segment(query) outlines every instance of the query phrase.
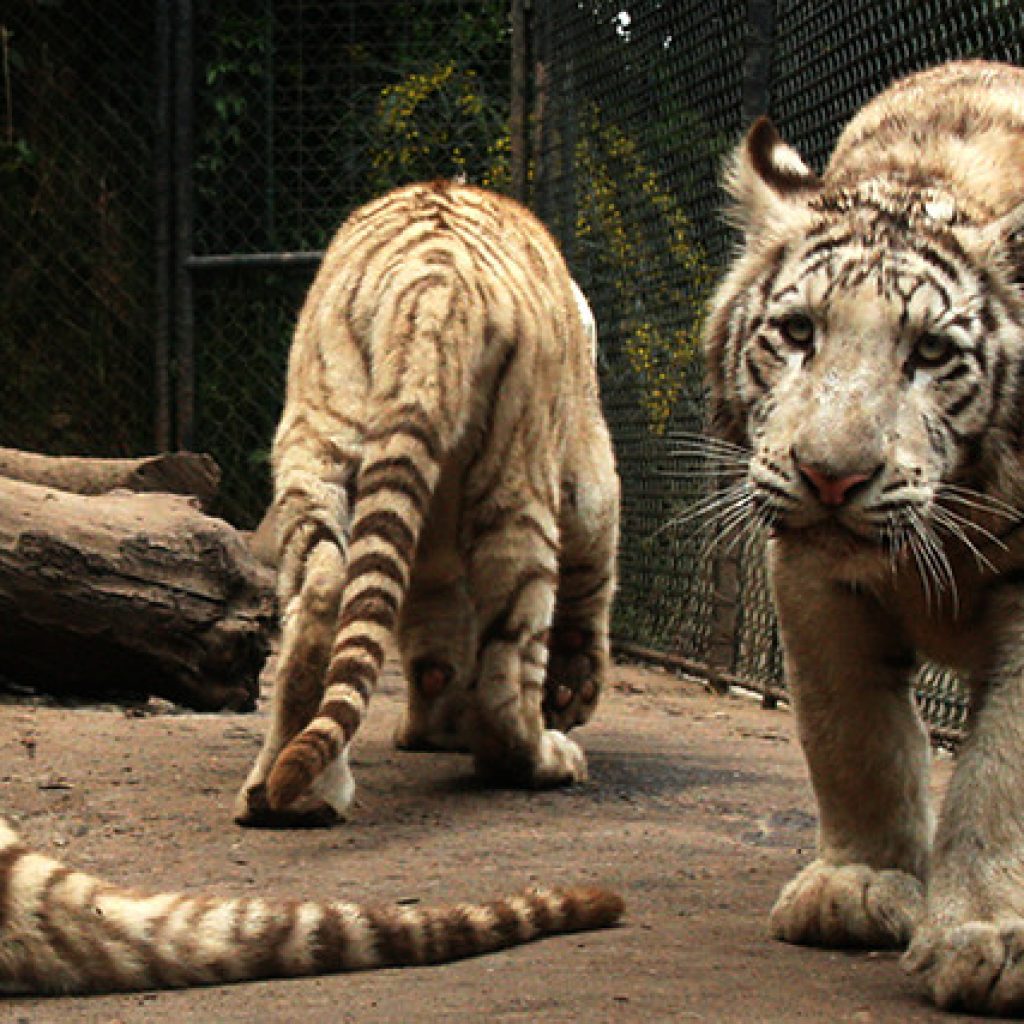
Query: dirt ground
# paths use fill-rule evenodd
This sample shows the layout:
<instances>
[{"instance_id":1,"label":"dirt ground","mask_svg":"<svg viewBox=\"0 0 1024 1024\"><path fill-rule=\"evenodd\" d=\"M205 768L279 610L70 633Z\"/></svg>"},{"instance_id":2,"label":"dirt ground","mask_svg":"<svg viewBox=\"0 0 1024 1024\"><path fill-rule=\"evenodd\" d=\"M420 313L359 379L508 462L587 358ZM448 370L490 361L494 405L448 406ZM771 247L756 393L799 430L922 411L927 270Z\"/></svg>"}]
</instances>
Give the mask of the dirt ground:
<instances>
[{"instance_id":1,"label":"dirt ground","mask_svg":"<svg viewBox=\"0 0 1024 1024\"><path fill-rule=\"evenodd\" d=\"M0 1018L13 1024L255 1021L416 1022L846 1022L900 1024L953 1019L924 1005L903 977L895 954L845 953L786 946L767 937L766 914L779 887L811 854L814 843L813 803L788 711L765 711L750 697L712 697L696 685L647 669L619 665L595 721L577 733L589 754L591 781L572 790L537 793L484 790L472 780L465 756L395 752L389 740L400 709L401 682L389 673L358 742L354 764L360 788L352 821L329 831L240 831L230 820L231 799L260 743L265 714L204 716L154 709L64 708L22 703L0 704L0 806L31 843L77 866L141 889L201 889L311 897L328 894L377 902L483 898L534 883L599 882L622 891L628 903L624 924L614 930L556 938L452 965L204 989L77 999L6 999ZM936 762L936 787L948 776L949 761Z\"/></svg>"}]
</instances>

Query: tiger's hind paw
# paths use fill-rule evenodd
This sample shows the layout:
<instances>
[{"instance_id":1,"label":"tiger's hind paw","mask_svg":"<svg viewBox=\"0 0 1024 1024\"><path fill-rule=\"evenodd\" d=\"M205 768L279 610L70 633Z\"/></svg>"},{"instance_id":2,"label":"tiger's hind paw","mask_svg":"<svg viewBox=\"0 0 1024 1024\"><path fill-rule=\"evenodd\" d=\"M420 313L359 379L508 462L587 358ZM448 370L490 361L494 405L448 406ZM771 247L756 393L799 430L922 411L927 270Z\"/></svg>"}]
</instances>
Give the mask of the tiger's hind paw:
<instances>
[{"instance_id":1,"label":"tiger's hind paw","mask_svg":"<svg viewBox=\"0 0 1024 1024\"><path fill-rule=\"evenodd\" d=\"M555 729L547 729L542 736L538 758L533 770L532 785L539 788L569 785L587 780L587 768L586 759L580 747L563 733Z\"/></svg>"},{"instance_id":2,"label":"tiger's hind paw","mask_svg":"<svg viewBox=\"0 0 1024 1024\"><path fill-rule=\"evenodd\" d=\"M521 748L511 750L492 739L485 738L477 743L474 752L477 771L489 784L522 788L543 789L569 785L587 780L587 768L585 756L577 744L558 730L544 730L537 746L529 750Z\"/></svg>"},{"instance_id":3,"label":"tiger's hind paw","mask_svg":"<svg viewBox=\"0 0 1024 1024\"><path fill-rule=\"evenodd\" d=\"M314 781L310 789L284 807L274 807L270 800L265 782L248 785L239 793L235 804L234 821L243 827L266 828L327 828L345 820L354 798L355 784L348 762L348 750L345 749L340 756L332 761Z\"/></svg>"},{"instance_id":4,"label":"tiger's hind paw","mask_svg":"<svg viewBox=\"0 0 1024 1024\"><path fill-rule=\"evenodd\" d=\"M276 810L270 807L264 783L238 793L233 814L234 821L240 826L250 828L275 829L330 828L340 820L333 807L322 801L310 801L302 808L294 806L284 810Z\"/></svg>"},{"instance_id":5,"label":"tiger's hind paw","mask_svg":"<svg viewBox=\"0 0 1024 1024\"><path fill-rule=\"evenodd\" d=\"M565 732L588 721L596 708L601 689L600 659L593 649L594 633L579 627L561 627L552 630L544 688L543 707L544 720L548 728Z\"/></svg>"},{"instance_id":6,"label":"tiger's hind paw","mask_svg":"<svg viewBox=\"0 0 1024 1024\"><path fill-rule=\"evenodd\" d=\"M339 818L344 820L354 800L356 786L349 764L349 751L347 745L337 758L333 760L315 780L312 786L312 794L331 807Z\"/></svg>"}]
</instances>

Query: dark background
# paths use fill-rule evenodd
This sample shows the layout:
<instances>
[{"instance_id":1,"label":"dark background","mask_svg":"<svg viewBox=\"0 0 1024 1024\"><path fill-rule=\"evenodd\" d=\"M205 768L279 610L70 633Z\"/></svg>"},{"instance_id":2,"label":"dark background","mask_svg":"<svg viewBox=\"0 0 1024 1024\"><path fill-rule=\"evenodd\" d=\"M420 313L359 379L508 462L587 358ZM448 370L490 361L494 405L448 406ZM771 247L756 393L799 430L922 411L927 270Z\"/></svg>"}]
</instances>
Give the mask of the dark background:
<instances>
[{"instance_id":1,"label":"dark background","mask_svg":"<svg viewBox=\"0 0 1024 1024\"><path fill-rule=\"evenodd\" d=\"M977 56L1021 63L1024 47L1023 5L1005 0L849 0L845 3L679 0L375 0L163 0L126 4L117 0L7 0L0 28L0 444L59 454L129 455L180 447L212 452L225 472L218 512L242 527L257 521L269 495L267 453L282 398L284 364L294 320L323 246L348 212L371 196L410 179L452 175L515 194L532 205L554 230L599 319L604 397L624 485L622 576L615 628L620 649L696 670L722 685L739 680L772 695L780 686L779 658L757 540L716 552L699 525L660 529L709 486L680 450L703 423L703 398L697 342L706 300L732 244L719 216L721 159L753 116L766 110L811 163L820 168L840 127L867 98L904 73L951 57ZM922 698L938 726L958 726L964 705L953 681L933 671L922 677Z\"/></svg>"}]
</instances>

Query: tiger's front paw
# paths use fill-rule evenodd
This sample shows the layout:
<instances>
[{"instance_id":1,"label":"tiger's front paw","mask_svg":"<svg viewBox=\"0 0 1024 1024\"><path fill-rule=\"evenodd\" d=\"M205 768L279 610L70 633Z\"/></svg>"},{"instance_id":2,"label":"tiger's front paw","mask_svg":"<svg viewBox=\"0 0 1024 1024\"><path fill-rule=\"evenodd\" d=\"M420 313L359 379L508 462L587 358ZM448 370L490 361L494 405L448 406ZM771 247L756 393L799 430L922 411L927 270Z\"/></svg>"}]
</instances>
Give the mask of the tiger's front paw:
<instances>
[{"instance_id":1,"label":"tiger's front paw","mask_svg":"<svg viewBox=\"0 0 1024 1024\"><path fill-rule=\"evenodd\" d=\"M970 921L955 925L922 923L903 961L904 970L914 978L927 996L940 1008L980 1013L1006 1015L1024 1010L1024 918L1010 918L1000 922Z\"/></svg>"},{"instance_id":2,"label":"tiger's front paw","mask_svg":"<svg viewBox=\"0 0 1024 1024\"><path fill-rule=\"evenodd\" d=\"M902 948L908 942L923 905L923 887L917 878L898 870L875 870L863 864L835 866L816 859L784 887L771 913L770 921L773 937L792 943L832 947Z\"/></svg>"}]
</instances>

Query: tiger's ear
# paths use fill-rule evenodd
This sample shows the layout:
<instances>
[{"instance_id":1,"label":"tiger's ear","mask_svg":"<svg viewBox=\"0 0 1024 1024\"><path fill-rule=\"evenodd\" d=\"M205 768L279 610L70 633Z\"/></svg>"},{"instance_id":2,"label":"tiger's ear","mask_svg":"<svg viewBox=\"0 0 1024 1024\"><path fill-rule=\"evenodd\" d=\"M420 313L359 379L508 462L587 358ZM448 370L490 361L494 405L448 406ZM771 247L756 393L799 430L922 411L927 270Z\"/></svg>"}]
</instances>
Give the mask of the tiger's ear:
<instances>
[{"instance_id":1,"label":"tiger's ear","mask_svg":"<svg viewBox=\"0 0 1024 1024\"><path fill-rule=\"evenodd\" d=\"M1019 286L1024 286L1024 200L998 218L980 227L962 227L958 233L961 242L969 251L973 252L987 263L1001 265L1012 281Z\"/></svg>"},{"instance_id":2,"label":"tiger's ear","mask_svg":"<svg viewBox=\"0 0 1024 1024\"><path fill-rule=\"evenodd\" d=\"M726 170L725 187L734 201L730 211L732 221L747 235L756 235L770 227L785 228L788 223L806 213L808 200L821 188L819 178L804 162L796 150L783 142L771 121L763 115L757 119L733 154Z\"/></svg>"}]
</instances>

